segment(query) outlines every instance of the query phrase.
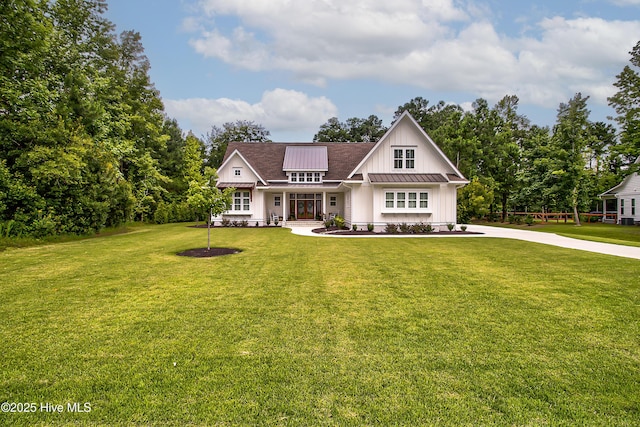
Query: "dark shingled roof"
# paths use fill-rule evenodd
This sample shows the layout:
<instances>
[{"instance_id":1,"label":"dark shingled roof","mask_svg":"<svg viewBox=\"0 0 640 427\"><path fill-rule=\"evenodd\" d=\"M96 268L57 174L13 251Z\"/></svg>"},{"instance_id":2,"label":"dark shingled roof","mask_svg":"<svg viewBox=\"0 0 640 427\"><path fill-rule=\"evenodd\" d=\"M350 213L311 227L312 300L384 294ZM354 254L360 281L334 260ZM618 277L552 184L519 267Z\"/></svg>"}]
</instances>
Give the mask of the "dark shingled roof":
<instances>
[{"instance_id":1,"label":"dark shingled roof","mask_svg":"<svg viewBox=\"0 0 640 427\"><path fill-rule=\"evenodd\" d=\"M258 143L234 142L229 144L223 162L236 150L242 155L262 178L267 181L287 181L288 177L283 169L286 147L290 146L311 147L327 147L328 161L328 171L322 180L346 180L350 174L373 148L376 143Z\"/></svg>"},{"instance_id":2,"label":"dark shingled roof","mask_svg":"<svg viewBox=\"0 0 640 427\"><path fill-rule=\"evenodd\" d=\"M371 183L445 183L449 181L444 175L436 173L428 174L416 174L408 173L396 174L374 173L370 173L368 176Z\"/></svg>"}]
</instances>

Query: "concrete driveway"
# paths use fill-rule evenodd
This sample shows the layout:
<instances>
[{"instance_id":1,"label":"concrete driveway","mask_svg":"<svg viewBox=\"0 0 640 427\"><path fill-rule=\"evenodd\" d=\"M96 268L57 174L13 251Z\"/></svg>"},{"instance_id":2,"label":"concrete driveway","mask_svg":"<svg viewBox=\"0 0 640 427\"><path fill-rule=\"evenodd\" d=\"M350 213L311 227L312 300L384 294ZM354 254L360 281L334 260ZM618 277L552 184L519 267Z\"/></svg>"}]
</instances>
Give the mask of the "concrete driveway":
<instances>
[{"instance_id":1,"label":"concrete driveway","mask_svg":"<svg viewBox=\"0 0 640 427\"><path fill-rule=\"evenodd\" d=\"M586 251L640 260L640 247L636 247L604 243L596 242L565 237L550 233L498 227L475 225L468 225L467 231L474 232L483 234L450 235L438 236L438 233L410 237L431 238L443 237L464 238L504 238L520 240L544 244L566 248ZM356 236L339 236L327 234L318 234L311 232L312 228L296 225L289 226L294 234L318 237L332 237L336 238L340 237L351 238ZM358 238L393 237L409 237L405 235L400 236L395 235L393 236L358 236Z\"/></svg>"}]
</instances>

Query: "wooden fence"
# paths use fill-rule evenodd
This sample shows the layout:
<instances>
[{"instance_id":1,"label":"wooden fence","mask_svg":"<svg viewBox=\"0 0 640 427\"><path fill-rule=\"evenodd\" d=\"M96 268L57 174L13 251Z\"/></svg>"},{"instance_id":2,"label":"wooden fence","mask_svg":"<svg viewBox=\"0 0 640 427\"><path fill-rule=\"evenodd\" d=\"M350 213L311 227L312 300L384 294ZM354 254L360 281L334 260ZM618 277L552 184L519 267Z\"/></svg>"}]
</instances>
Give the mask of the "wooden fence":
<instances>
[{"instance_id":1,"label":"wooden fence","mask_svg":"<svg viewBox=\"0 0 640 427\"><path fill-rule=\"evenodd\" d=\"M549 212L509 212L509 215L525 217L529 215L536 220L543 222L550 222L555 220L557 224L561 221L566 222L573 220L573 213L565 212L557 212L553 213ZM586 222L593 222L592 218L597 218L599 222L617 223L617 213L579 213L581 219L586 219Z\"/></svg>"}]
</instances>

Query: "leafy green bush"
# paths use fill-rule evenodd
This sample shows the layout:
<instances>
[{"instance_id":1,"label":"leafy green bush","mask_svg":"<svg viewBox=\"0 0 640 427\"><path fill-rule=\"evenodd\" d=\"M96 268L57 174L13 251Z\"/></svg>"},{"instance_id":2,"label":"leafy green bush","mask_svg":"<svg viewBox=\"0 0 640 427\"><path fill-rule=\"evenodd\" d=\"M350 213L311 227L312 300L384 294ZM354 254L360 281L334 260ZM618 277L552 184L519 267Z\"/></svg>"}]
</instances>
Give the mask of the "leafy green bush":
<instances>
[{"instance_id":1,"label":"leafy green bush","mask_svg":"<svg viewBox=\"0 0 640 427\"><path fill-rule=\"evenodd\" d=\"M408 233L411 232L411 226L410 226L406 223L401 223L399 227L400 232L404 233Z\"/></svg>"},{"instance_id":2,"label":"leafy green bush","mask_svg":"<svg viewBox=\"0 0 640 427\"><path fill-rule=\"evenodd\" d=\"M339 229L343 229L345 224L345 222L344 218L340 216L336 216L334 219L335 224Z\"/></svg>"},{"instance_id":3,"label":"leafy green bush","mask_svg":"<svg viewBox=\"0 0 640 427\"><path fill-rule=\"evenodd\" d=\"M229 219L225 218L223 218L221 222L222 227L230 227L231 225L231 221Z\"/></svg>"},{"instance_id":4,"label":"leafy green bush","mask_svg":"<svg viewBox=\"0 0 640 427\"><path fill-rule=\"evenodd\" d=\"M533 216L529 215L528 214L525 218L525 223L529 226L533 225L534 221L534 220Z\"/></svg>"},{"instance_id":5,"label":"leafy green bush","mask_svg":"<svg viewBox=\"0 0 640 427\"><path fill-rule=\"evenodd\" d=\"M455 224L451 223L449 223L448 222L447 227L449 231L453 231L455 227Z\"/></svg>"},{"instance_id":6,"label":"leafy green bush","mask_svg":"<svg viewBox=\"0 0 640 427\"><path fill-rule=\"evenodd\" d=\"M370 223L368 224L367 225L367 229L370 233L371 232L374 230L374 225Z\"/></svg>"},{"instance_id":7,"label":"leafy green bush","mask_svg":"<svg viewBox=\"0 0 640 427\"><path fill-rule=\"evenodd\" d=\"M397 234L398 232L398 226L395 224L391 223L387 223L385 228L385 232L391 234Z\"/></svg>"},{"instance_id":8,"label":"leafy green bush","mask_svg":"<svg viewBox=\"0 0 640 427\"><path fill-rule=\"evenodd\" d=\"M358 227L356 224L352 224L352 229L354 232L357 231Z\"/></svg>"}]
</instances>

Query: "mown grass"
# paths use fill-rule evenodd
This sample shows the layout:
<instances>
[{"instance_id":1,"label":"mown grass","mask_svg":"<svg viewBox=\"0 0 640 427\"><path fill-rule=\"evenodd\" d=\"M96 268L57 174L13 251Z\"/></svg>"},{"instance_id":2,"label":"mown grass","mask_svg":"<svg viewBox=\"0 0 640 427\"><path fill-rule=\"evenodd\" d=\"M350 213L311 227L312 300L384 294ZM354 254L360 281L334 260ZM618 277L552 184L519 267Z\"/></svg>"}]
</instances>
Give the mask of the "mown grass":
<instances>
[{"instance_id":1,"label":"mown grass","mask_svg":"<svg viewBox=\"0 0 640 427\"><path fill-rule=\"evenodd\" d=\"M640 262L518 241L494 239L341 239L298 237L283 229L215 229L212 233L213 245L243 249L240 254L208 259L176 257L177 252L206 244L206 230L170 225L142 227L129 234L23 249L9 249L0 254L0 338L4 352L0 361L0 402L91 402L91 413L0 413L0 424L24 425L87 424L161 425L637 425L640 421Z\"/></svg>"},{"instance_id":2,"label":"mown grass","mask_svg":"<svg viewBox=\"0 0 640 427\"><path fill-rule=\"evenodd\" d=\"M602 223L584 223L580 226L576 226L572 221L565 223L541 223L537 222L530 226L522 224L492 223L487 223L482 225L487 225L553 233L564 236L578 239L631 246L636 246L640 247L640 227L636 226L626 226Z\"/></svg>"}]
</instances>

